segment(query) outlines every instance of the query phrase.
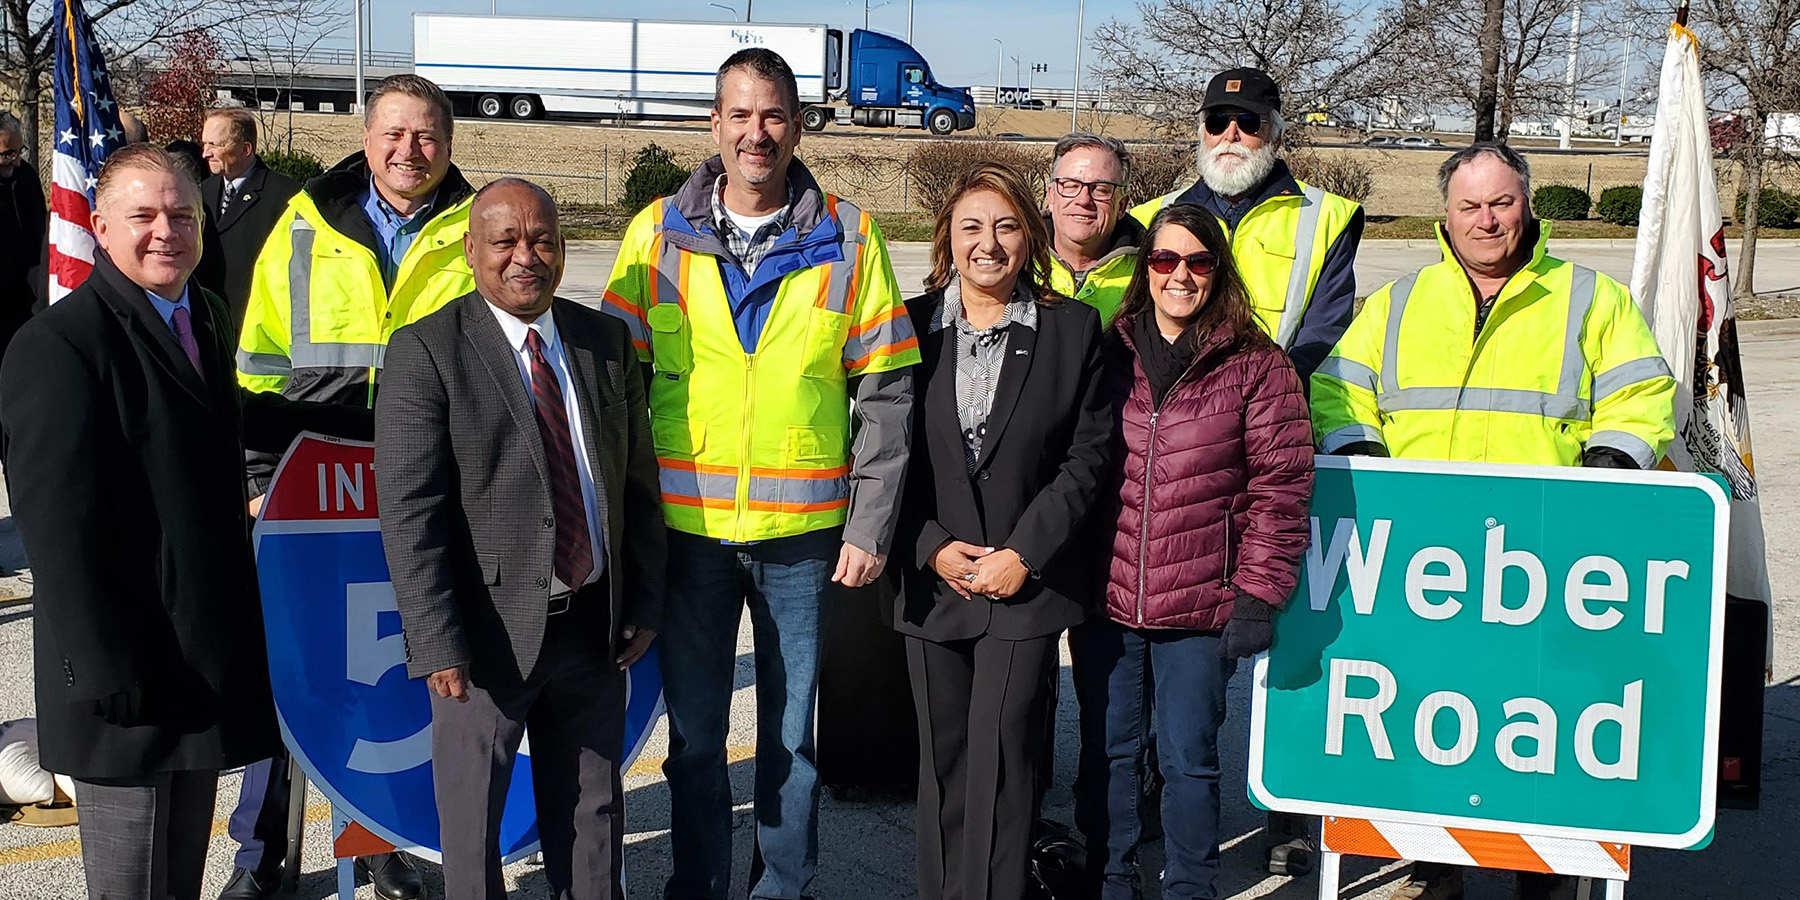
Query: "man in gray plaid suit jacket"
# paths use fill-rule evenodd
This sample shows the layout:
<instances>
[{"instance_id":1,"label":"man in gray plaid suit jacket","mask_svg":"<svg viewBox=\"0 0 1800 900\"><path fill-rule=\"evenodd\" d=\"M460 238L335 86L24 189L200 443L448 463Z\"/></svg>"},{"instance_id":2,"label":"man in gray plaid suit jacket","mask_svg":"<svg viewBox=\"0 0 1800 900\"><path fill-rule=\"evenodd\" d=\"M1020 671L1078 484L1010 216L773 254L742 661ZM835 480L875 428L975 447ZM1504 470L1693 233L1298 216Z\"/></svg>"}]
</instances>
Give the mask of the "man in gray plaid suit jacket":
<instances>
[{"instance_id":1,"label":"man in gray plaid suit jacket","mask_svg":"<svg viewBox=\"0 0 1800 900\"><path fill-rule=\"evenodd\" d=\"M402 621L410 676L427 678L432 690L434 783L439 810L447 900L491 900L505 896L496 837L514 757L527 725L546 876L553 895L578 900L623 900L619 871L623 825L620 774L626 694L623 670L646 652L661 620L666 556L659 487L643 385L626 328L619 321L553 295L562 271L562 244L554 202L541 188L514 178L489 184L475 198L465 245L478 290L396 333L390 342L376 409L376 468L385 547Z\"/></svg>"}]
</instances>

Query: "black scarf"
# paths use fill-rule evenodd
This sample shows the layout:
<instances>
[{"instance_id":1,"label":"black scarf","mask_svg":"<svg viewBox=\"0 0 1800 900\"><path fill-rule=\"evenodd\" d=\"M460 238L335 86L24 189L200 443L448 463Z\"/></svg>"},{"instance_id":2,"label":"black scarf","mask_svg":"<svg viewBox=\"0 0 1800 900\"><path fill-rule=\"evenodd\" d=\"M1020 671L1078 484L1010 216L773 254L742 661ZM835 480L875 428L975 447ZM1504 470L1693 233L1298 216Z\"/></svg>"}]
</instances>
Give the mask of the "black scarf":
<instances>
[{"instance_id":1,"label":"black scarf","mask_svg":"<svg viewBox=\"0 0 1800 900\"><path fill-rule=\"evenodd\" d=\"M1170 391L1193 363L1197 343L1190 329L1173 342L1166 340L1159 330L1153 312L1146 311L1137 317L1132 334L1140 363L1146 374L1152 390L1153 407L1159 408Z\"/></svg>"}]
</instances>

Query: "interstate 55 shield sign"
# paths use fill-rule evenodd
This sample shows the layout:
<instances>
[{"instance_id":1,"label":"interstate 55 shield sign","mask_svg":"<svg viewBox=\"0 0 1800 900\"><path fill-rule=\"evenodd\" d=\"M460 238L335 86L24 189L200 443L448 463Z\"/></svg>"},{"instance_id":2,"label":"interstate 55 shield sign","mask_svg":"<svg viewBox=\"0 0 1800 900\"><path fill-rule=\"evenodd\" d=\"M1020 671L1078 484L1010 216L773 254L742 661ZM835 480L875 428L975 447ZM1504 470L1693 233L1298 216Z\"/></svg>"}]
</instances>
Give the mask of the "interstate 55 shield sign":
<instances>
[{"instance_id":1,"label":"interstate 55 shield sign","mask_svg":"<svg viewBox=\"0 0 1800 900\"><path fill-rule=\"evenodd\" d=\"M296 440L276 472L254 533L274 695L283 739L308 776L340 811L388 842L435 860L440 846L430 764L431 722L427 686L406 676L404 643L380 536L371 444L306 435ZM499 837L501 854L509 861L536 851L537 834L527 733L515 765ZM661 712L660 678L654 648L629 671L625 767L637 756Z\"/></svg>"},{"instance_id":2,"label":"interstate 55 shield sign","mask_svg":"<svg viewBox=\"0 0 1800 900\"><path fill-rule=\"evenodd\" d=\"M1726 492L1711 479L1685 474L1320 458L1312 514L1312 539L1297 591L1277 620L1274 646L1255 666L1249 783L1252 800L1275 810L1681 848L1705 843L1713 822L1728 513Z\"/></svg>"}]
</instances>

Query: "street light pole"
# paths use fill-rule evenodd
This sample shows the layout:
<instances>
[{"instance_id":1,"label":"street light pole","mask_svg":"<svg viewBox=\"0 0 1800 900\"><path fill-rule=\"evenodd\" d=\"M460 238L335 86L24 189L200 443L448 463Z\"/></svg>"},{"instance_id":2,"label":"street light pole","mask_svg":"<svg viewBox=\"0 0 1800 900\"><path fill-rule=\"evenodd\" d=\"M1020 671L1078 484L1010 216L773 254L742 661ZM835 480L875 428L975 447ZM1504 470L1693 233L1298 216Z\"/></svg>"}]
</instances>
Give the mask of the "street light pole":
<instances>
[{"instance_id":1,"label":"street light pole","mask_svg":"<svg viewBox=\"0 0 1800 900\"><path fill-rule=\"evenodd\" d=\"M1626 36L1622 43L1622 58L1620 68L1620 84L1619 101L1615 117L1615 132L1614 147L1622 146L1622 134L1625 121L1624 103L1626 102L1627 78L1631 57L1631 47L1632 41L1630 36Z\"/></svg>"},{"instance_id":2,"label":"street light pole","mask_svg":"<svg viewBox=\"0 0 1800 900\"><path fill-rule=\"evenodd\" d=\"M351 112L362 112L364 93L364 49L363 32L364 0L354 0L353 23L355 34L354 54L355 58L354 96L351 106Z\"/></svg>"},{"instance_id":3,"label":"street light pole","mask_svg":"<svg viewBox=\"0 0 1800 900\"><path fill-rule=\"evenodd\" d=\"M1572 144L1572 136L1575 125L1576 87L1576 72L1581 23L1581 10L1579 1L1572 4L1572 17L1566 73L1567 103L1564 119L1564 125L1559 142L1560 149L1569 149Z\"/></svg>"},{"instance_id":4,"label":"street light pole","mask_svg":"<svg viewBox=\"0 0 1800 900\"><path fill-rule=\"evenodd\" d=\"M907 41L910 45L913 40L914 8L914 0L908 0L907 33Z\"/></svg>"},{"instance_id":5,"label":"street light pole","mask_svg":"<svg viewBox=\"0 0 1800 900\"><path fill-rule=\"evenodd\" d=\"M1076 118L1079 105L1079 98L1082 70L1083 31L1085 7L1085 0L1078 0L1078 15L1076 35L1074 85L1071 103L1071 132L1078 130Z\"/></svg>"},{"instance_id":6,"label":"street light pole","mask_svg":"<svg viewBox=\"0 0 1800 900\"><path fill-rule=\"evenodd\" d=\"M1004 58L1004 44L1002 40L996 37L991 39L998 45L996 67L995 92L992 106L997 109L1000 104L1002 69Z\"/></svg>"}]
</instances>

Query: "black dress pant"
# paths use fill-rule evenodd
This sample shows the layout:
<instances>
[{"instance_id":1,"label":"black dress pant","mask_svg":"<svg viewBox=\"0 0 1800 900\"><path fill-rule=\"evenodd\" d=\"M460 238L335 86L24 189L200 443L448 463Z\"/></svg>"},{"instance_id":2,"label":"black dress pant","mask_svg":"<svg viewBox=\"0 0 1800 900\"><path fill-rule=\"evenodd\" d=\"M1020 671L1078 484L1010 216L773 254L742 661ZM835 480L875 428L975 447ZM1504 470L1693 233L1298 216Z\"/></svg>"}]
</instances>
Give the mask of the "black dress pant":
<instances>
[{"instance_id":1,"label":"black dress pant","mask_svg":"<svg viewBox=\"0 0 1800 900\"><path fill-rule=\"evenodd\" d=\"M545 876L552 896L561 900L622 900L623 793L618 765L623 753L626 682L610 654L605 579L578 592L569 611L552 617L534 671L524 681L469 672L466 703L432 694L434 787L439 811L445 900L506 900L498 843L502 814L518 747L529 726L531 766Z\"/></svg>"},{"instance_id":2,"label":"black dress pant","mask_svg":"<svg viewBox=\"0 0 1800 900\"><path fill-rule=\"evenodd\" d=\"M924 900L1018 900L1026 889L1031 842L1038 811L1038 770L1044 757L1040 745L1051 709L1050 672L1056 665L1058 634L1016 641L987 636L941 643L909 636L905 644L920 732L920 760L916 825L920 897Z\"/></svg>"}]
</instances>

